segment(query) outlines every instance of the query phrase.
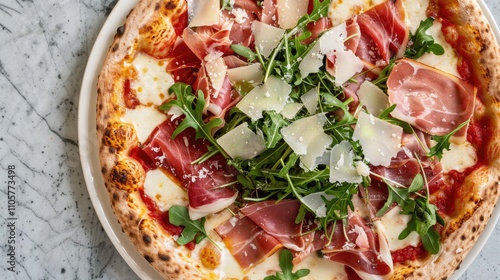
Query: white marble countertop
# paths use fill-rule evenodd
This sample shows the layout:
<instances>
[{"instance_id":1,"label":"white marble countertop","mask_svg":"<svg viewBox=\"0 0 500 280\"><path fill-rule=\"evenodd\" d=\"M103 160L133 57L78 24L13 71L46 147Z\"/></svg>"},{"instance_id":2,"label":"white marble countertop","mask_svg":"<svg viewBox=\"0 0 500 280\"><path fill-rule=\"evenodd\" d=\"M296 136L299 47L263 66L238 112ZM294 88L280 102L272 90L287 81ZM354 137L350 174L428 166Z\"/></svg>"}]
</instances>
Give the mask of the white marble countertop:
<instances>
[{"instance_id":1,"label":"white marble countertop","mask_svg":"<svg viewBox=\"0 0 500 280\"><path fill-rule=\"evenodd\" d=\"M85 184L80 163L77 139L77 117L80 86L87 59L93 44L108 14L117 1L107 0L29 0L3 0L0 4L0 95L0 216L2 220L2 229L0 235L0 262L3 278L10 279L134 279L138 278L117 252L103 230L91 203ZM500 274L500 256L498 252L500 241L500 225L497 225L491 237L478 257L460 279L498 279ZM484 0L495 16L500 19L500 3L496 0ZM12 265L8 263L13 253L15 254L15 273L8 270ZM15 241L15 251L9 250L8 244ZM9 209L9 199L15 203Z\"/></svg>"}]
</instances>

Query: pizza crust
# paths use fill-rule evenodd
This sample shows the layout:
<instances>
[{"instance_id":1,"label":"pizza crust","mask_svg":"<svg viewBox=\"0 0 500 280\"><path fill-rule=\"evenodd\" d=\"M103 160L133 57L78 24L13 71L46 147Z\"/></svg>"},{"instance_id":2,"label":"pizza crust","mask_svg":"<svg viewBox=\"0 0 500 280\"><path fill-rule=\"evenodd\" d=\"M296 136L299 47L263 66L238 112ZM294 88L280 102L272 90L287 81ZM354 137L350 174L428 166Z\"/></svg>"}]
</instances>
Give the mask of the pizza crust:
<instances>
[{"instance_id":1,"label":"pizza crust","mask_svg":"<svg viewBox=\"0 0 500 280\"><path fill-rule=\"evenodd\" d=\"M462 187L470 195L463 200L456 203L462 207L460 212L446 223L444 240L442 244L442 252L422 263L416 262L410 264L406 267L398 266L392 279L441 279L449 277L459 268L462 261L472 248L485 227L499 198L500 176L500 118L500 48L489 24L477 2L473 0L460 1L452 0L436 0L441 5L445 5L457 13L454 24L458 25L459 34L472 39L467 43L468 51L471 57L473 72L477 74L477 79L483 87L478 89L478 95L480 100L475 112L475 118L489 118L492 132L491 140L488 144L485 154L488 155L487 164L478 169L467 177L465 183Z\"/></svg>"},{"instance_id":2,"label":"pizza crust","mask_svg":"<svg viewBox=\"0 0 500 280\"><path fill-rule=\"evenodd\" d=\"M148 215L148 211L138 192L144 180L145 174L139 163L127 156L129 149L137 145L138 141L132 125L120 121L126 110L123 98L123 87L125 79L132 74L124 72L124 63L133 61L134 55L141 50L148 52L164 51L164 47L148 48L152 45L158 46L158 37L154 37L156 27L165 29L162 35L172 39L171 46L175 41L175 33L171 24L174 16L187 8L184 0L165 1L141 1L129 14L125 25L119 28L112 44L98 80L97 121L97 136L100 142L100 156L105 184L110 196L111 205L123 230L137 249L165 279L218 279L219 275L193 260L192 253L183 246L178 246L171 235ZM446 236L442 245L442 252L436 256L431 256L428 260L396 265L392 279L438 279L449 276L459 267L462 260L470 250L483 230L498 199L498 182L500 178L500 133L494 133L488 147L489 163L469 176L464 187L470 189L470 195L464 203L468 205L453 220L447 221ZM500 131L500 51L493 33L479 6L475 1L433 0L456 5L459 15L457 19L463 24L461 31L475 37L471 50L474 71L480 73L479 80L485 87L480 89L481 101L474 117L486 117L491 118L492 131ZM481 51L475 54L477 47Z\"/></svg>"},{"instance_id":3,"label":"pizza crust","mask_svg":"<svg viewBox=\"0 0 500 280\"><path fill-rule=\"evenodd\" d=\"M97 136L100 142L100 157L105 184L110 196L111 205L124 232L147 261L166 279L216 279L216 275L192 260L191 251L182 246L177 245L172 236L148 215L148 211L138 192L144 181L145 173L140 164L127 156L130 148L138 145L138 140L132 125L122 122L121 118L125 113L126 109L123 99L123 87L125 79L129 73L124 73L124 63L132 61L137 49L144 49L144 46L139 46L138 41L154 41L156 37L152 36L156 31L151 29L151 22L169 21L175 15L179 14L187 8L183 0L168 1L155 0L157 1L141 1L130 13L124 26L119 27L103 66L98 82L97 93ZM175 34L170 27L170 35L164 35L175 39ZM158 23L156 28L165 28L166 25L160 27Z\"/></svg>"}]
</instances>

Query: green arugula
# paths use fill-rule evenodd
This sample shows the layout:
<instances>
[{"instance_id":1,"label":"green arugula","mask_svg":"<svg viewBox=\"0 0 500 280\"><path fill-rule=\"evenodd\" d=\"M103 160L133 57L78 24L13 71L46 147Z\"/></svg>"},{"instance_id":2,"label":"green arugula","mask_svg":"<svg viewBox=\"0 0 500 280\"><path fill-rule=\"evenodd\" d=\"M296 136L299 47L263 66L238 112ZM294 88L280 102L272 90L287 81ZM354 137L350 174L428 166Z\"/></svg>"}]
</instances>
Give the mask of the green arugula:
<instances>
[{"instance_id":1,"label":"green arugula","mask_svg":"<svg viewBox=\"0 0 500 280\"><path fill-rule=\"evenodd\" d=\"M309 269L300 269L293 273L293 262L292 264L293 257L292 253L288 249L284 249L280 251L279 260L279 265L282 271L278 272L274 275L266 276L263 280L296 280L305 276L309 275L310 271Z\"/></svg>"},{"instance_id":2,"label":"green arugula","mask_svg":"<svg viewBox=\"0 0 500 280\"><path fill-rule=\"evenodd\" d=\"M393 183L386 181L389 193L388 199L382 208L377 212L377 216L383 216L390 208L394 203L398 204L402 210L399 214L406 214L411 216L406 228L402 231L398 237L401 240L407 237L410 233L414 231L418 233L422 240L422 244L427 251L432 254L437 254L440 249L440 236L433 227L437 223L444 225L444 221L437 212L437 207L429 202L428 196L422 196L419 192L424 189L424 179L421 173L417 174L408 188L394 186Z\"/></svg>"},{"instance_id":3,"label":"green arugula","mask_svg":"<svg viewBox=\"0 0 500 280\"><path fill-rule=\"evenodd\" d=\"M430 35L426 34L426 32L433 24L434 18L428 18L425 20L421 21L419 26L414 34L410 34L409 39L409 43L404 53L404 57L412 59L416 59L420 57L426 53L432 53L436 55L441 55L445 53L444 48L440 45L434 42L434 38ZM371 82L376 85L386 92L387 88L386 82L394 66L396 61L395 59L391 59L387 66L384 67L381 72L376 79Z\"/></svg>"},{"instance_id":4,"label":"green arugula","mask_svg":"<svg viewBox=\"0 0 500 280\"><path fill-rule=\"evenodd\" d=\"M430 150L427 156L430 157L436 156L440 161L442 157L444 150L450 150L450 138L461 129L469 123L469 119L459 125L452 131L447 134L441 136L435 135L431 136L431 139L437 142Z\"/></svg>"},{"instance_id":5,"label":"green arugula","mask_svg":"<svg viewBox=\"0 0 500 280\"><path fill-rule=\"evenodd\" d=\"M224 151L216 141L212 134L212 131L223 124L223 120L219 118L214 118L205 123L203 116L203 112L206 101L203 93L200 89L197 96L192 93L192 86L182 83L174 83L169 89L170 94L174 93L177 99L173 99L159 107L162 110L168 110L174 106L176 106L181 109L185 117L172 134L172 140L181 132L188 128L194 128L196 132L196 139L203 138L209 141L212 145L216 147L219 152L228 157Z\"/></svg>"},{"instance_id":6,"label":"green arugula","mask_svg":"<svg viewBox=\"0 0 500 280\"><path fill-rule=\"evenodd\" d=\"M425 20L420 22L420 24L415 33L410 35L410 42L405 52L405 56L412 59L416 59L420 57L426 53L433 53L436 55L441 55L445 53L444 48L440 45L434 42L434 38L430 35L426 34L426 32L433 24L434 18L428 18Z\"/></svg>"},{"instance_id":7,"label":"green arugula","mask_svg":"<svg viewBox=\"0 0 500 280\"><path fill-rule=\"evenodd\" d=\"M168 91L176 97L159 108L166 111L175 106L179 107L185 116L171 137L175 137L187 128L193 128L196 132L196 137L206 139L211 145L208 153L195 162L200 162L220 152L238 172L237 180L240 185L242 200L236 203L247 201L280 200L291 197L298 199L312 193L323 192L327 195L323 199L326 209L326 216L317 218L319 229L327 230L328 226L339 221L346 223L349 211L355 210L351 200L358 191L358 184L336 183L329 183L330 171L328 164L321 164L314 170L304 170L300 163L300 157L286 144L280 132L282 128L289 125L293 120L285 119L281 114L273 112L264 112L261 119L254 121L236 108L230 109L228 121L222 129L216 130L224 123L220 118L204 119L203 112L206 102L202 92L193 93L191 87L177 82ZM273 75L294 86L289 98L294 102L301 102L300 97L314 87L318 92L319 113L324 113L326 120L324 130L332 139L332 146L344 140L350 141L356 161L364 161L364 156L359 143L352 140L353 131L357 120L352 112L352 99L346 99L342 88L338 86L333 78L321 67L318 72L302 78L298 67L300 62L314 45L302 43L312 35L307 29L307 25L327 15L330 0L314 0L311 13L300 18L296 27L285 32L278 45L267 59L257 51L241 45L232 45L231 49L249 62L259 62L264 70L264 80ZM428 202L428 198L420 194L425 184L416 177L410 188L400 188L388 181L389 199L378 214L382 215L395 203L401 206L404 213L412 216L407 228L400 234L401 238L413 231L419 232L426 249L432 253L439 251L439 236L432 227L442 220L436 212L436 207ZM245 160L230 158L217 142L217 138L243 122L247 123L249 128L263 137L267 149L254 158ZM432 24L432 20L422 21L416 33L410 35L411 47L406 50L405 55L411 58L416 58L426 52L440 54L440 46L425 32ZM176 223L186 227L179 239L183 242L206 237L203 227L204 220L190 221L185 209L180 212L175 207L172 215L177 216ZM292 273L292 267L288 250L283 250L280 256L280 265L283 271L268 279L297 279L306 275L301 272L297 275ZM391 117L390 114L396 106L392 106L381 114L380 118L404 128L407 133L414 133L413 128L407 123ZM396 61L392 60L373 83L386 91L386 81ZM428 156L440 156L450 137L434 138L438 143ZM304 217L306 212L313 212L302 203L300 213L295 222L300 222ZM293 119L298 119L310 116L306 109L301 109ZM250 91L252 86L234 86L243 95ZM369 186L370 177L364 177L362 185ZM229 10L231 1L223 0L224 7Z\"/></svg>"},{"instance_id":8,"label":"green arugula","mask_svg":"<svg viewBox=\"0 0 500 280\"><path fill-rule=\"evenodd\" d=\"M205 217L197 220L192 220L190 219L187 207L182 206L178 205L173 205L169 210L169 220L173 225L178 226L183 226L184 228L181 234L176 241L180 245L185 245L190 242L194 240L196 243L200 243L205 237L218 248L220 248L208 235L204 227Z\"/></svg>"}]
</instances>

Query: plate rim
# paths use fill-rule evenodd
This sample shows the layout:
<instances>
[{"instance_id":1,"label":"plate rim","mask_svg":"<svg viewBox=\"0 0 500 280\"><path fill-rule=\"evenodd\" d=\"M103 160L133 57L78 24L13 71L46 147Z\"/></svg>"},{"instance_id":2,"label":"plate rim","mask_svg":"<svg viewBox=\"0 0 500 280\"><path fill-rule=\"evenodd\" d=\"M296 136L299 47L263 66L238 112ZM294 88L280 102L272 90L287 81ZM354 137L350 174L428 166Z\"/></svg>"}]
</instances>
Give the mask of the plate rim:
<instances>
[{"instance_id":1,"label":"plate rim","mask_svg":"<svg viewBox=\"0 0 500 280\"><path fill-rule=\"evenodd\" d=\"M96 133L95 122L95 105L97 97L96 91L97 77L118 27L123 23L131 9L136 6L139 0L120 0L115 6L103 24L94 43L86 65L80 90L78 109L78 136L80 160L87 189L94 209L104 230L114 247L129 266L141 279L161 279L160 274L143 258L129 239L123 232L110 205L108 193L104 185L99 163L97 139L89 135ZM460 267L450 276L450 280L457 280L463 275L480 253L485 244L493 232L500 217L500 203L497 203L487 224L476 242L461 263ZM476 0L493 31L497 41L500 45L500 30L490 10L483 0Z\"/></svg>"},{"instance_id":2,"label":"plate rim","mask_svg":"<svg viewBox=\"0 0 500 280\"><path fill-rule=\"evenodd\" d=\"M114 247L128 265L140 279L161 279L160 275L144 258L136 249L127 236L123 233L109 202L109 195L105 187L100 168L96 132L95 109L97 97L97 78L117 30L124 22L131 9L136 6L139 0L123 0L117 2L98 33L87 62L83 76L78 107L78 136L80 160L87 189L94 209L103 228Z\"/></svg>"}]
</instances>

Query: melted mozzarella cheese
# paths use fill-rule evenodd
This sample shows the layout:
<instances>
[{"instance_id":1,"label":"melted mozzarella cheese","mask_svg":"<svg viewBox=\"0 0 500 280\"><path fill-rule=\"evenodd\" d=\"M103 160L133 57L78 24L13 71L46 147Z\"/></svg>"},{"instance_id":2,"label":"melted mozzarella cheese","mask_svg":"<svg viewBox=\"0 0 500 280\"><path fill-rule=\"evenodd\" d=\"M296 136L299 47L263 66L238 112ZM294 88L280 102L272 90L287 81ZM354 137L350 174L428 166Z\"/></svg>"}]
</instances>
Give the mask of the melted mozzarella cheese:
<instances>
[{"instance_id":1,"label":"melted mozzarella cheese","mask_svg":"<svg viewBox=\"0 0 500 280\"><path fill-rule=\"evenodd\" d=\"M405 239L399 240L398 236L406 227L411 217L410 215L400 214L402 210L398 205L390 210L383 216L378 220L373 222L376 228L378 233L384 235L387 239L388 244L391 251L402 249L408 246L418 246L420 239L418 233L414 231L409 234Z\"/></svg>"},{"instance_id":2,"label":"melted mozzarella cheese","mask_svg":"<svg viewBox=\"0 0 500 280\"><path fill-rule=\"evenodd\" d=\"M154 58L144 54L139 54L134 59L132 65L136 69L138 74L137 78L131 82L131 89L134 90L137 98L140 103L146 105L160 105L169 97L168 90L170 86L174 84L174 80L172 76L166 72L166 65L165 61L159 61Z\"/></svg>"},{"instance_id":3,"label":"melted mozzarella cheese","mask_svg":"<svg viewBox=\"0 0 500 280\"><path fill-rule=\"evenodd\" d=\"M399 150L403 130L400 126L394 125L385 121L360 111L356 126L354 130L353 139L359 141L362 147L366 159L373 165L389 166L392 157L396 156Z\"/></svg>"},{"instance_id":4,"label":"melted mozzarella cheese","mask_svg":"<svg viewBox=\"0 0 500 280\"><path fill-rule=\"evenodd\" d=\"M449 43L447 43L441 30L442 24L435 20L432 27L428 29L426 33L434 38L435 43L439 44L444 48L445 52L444 54L438 56L431 53L427 53L425 54L417 60L424 63L456 76L459 76L457 68L458 62L458 57ZM429 4L429 0L403 0L407 13L408 21L411 33L414 34L422 21L428 18L426 11Z\"/></svg>"},{"instance_id":5,"label":"melted mozzarella cheese","mask_svg":"<svg viewBox=\"0 0 500 280\"><path fill-rule=\"evenodd\" d=\"M366 11L376 5L384 2L387 0L348 0L350 1L342 0L332 0L328 12L328 16L332 22L333 26L340 24L353 17Z\"/></svg>"},{"instance_id":6,"label":"melted mozzarella cheese","mask_svg":"<svg viewBox=\"0 0 500 280\"><path fill-rule=\"evenodd\" d=\"M443 155L441 162L444 174L452 170L457 170L458 172L462 172L466 169L476 164L477 160L477 154L475 149L470 142L465 142L458 145L454 143L450 143L450 150L444 150Z\"/></svg>"},{"instance_id":7,"label":"melted mozzarella cheese","mask_svg":"<svg viewBox=\"0 0 500 280\"><path fill-rule=\"evenodd\" d=\"M458 77L459 75L457 67L458 63L458 57L453 49L449 43L447 43L441 30L442 24L434 20L433 26L427 30L427 34L431 35L434 38L435 42L439 44L444 48L445 52L443 55L435 55L431 53L427 53L418 59L416 60L418 61L441 70L445 72L449 73Z\"/></svg>"},{"instance_id":8,"label":"melted mozzarella cheese","mask_svg":"<svg viewBox=\"0 0 500 280\"><path fill-rule=\"evenodd\" d=\"M161 211L167 211L171 206L176 205L187 205L188 201L187 192L180 187L176 184L167 176L159 169L155 169L147 172L144 183L144 191L147 196L153 200Z\"/></svg>"},{"instance_id":9,"label":"melted mozzarella cheese","mask_svg":"<svg viewBox=\"0 0 500 280\"><path fill-rule=\"evenodd\" d=\"M247 123L242 123L219 138L218 137L217 142L233 159L236 158L242 159L244 160L253 158L258 155L265 150L265 143L263 137L255 133L249 128Z\"/></svg>"},{"instance_id":10,"label":"melted mozzarella cheese","mask_svg":"<svg viewBox=\"0 0 500 280\"><path fill-rule=\"evenodd\" d=\"M157 126L166 120L167 116L161 113L154 107L140 105L133 109L127 109L121 120L127 123L131 123L134 127L136 131L137 136L140 143L144 143L147 139L156 126Z\"/></svg>"}]
</instances>

